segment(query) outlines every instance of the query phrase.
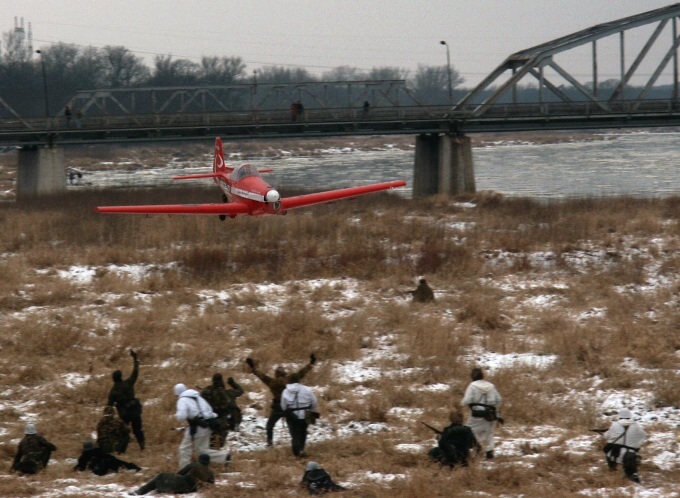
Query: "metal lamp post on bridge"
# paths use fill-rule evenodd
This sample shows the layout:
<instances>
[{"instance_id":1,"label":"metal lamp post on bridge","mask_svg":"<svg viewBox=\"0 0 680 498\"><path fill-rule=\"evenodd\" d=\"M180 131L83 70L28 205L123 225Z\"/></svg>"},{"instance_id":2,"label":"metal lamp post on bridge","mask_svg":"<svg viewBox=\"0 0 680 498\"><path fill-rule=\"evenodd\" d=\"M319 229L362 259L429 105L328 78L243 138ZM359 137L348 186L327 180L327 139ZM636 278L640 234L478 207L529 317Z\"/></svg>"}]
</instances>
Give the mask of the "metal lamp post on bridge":
<instances>
[{"instance_id":1,"label":"metal lamp post on bridge","mask_svg":"<svg viewBox=\"0 0 680 498\"><path fill-rule=\"evenodd\" d=\"M46 75L46 71L44 59L41 50L36 50L35 52L40 55L40 59L41 63L43 80L44 93L45 109L45 117L49 119L50 115L49 108L48 92Z\"/></svg>"},{"instance_id":2,"label":"metal lamp post on bridge","mask_svg":"<svg viewBox=\"0 0 680 498\"><path fill-rule=\"evenodd\" d=\"M439 42L446 47L447 63L448 85L449 104L452 104L452 80L450 60L450 56L449 47L446 41L443 40Z\"/></svg>"}]
</instances>

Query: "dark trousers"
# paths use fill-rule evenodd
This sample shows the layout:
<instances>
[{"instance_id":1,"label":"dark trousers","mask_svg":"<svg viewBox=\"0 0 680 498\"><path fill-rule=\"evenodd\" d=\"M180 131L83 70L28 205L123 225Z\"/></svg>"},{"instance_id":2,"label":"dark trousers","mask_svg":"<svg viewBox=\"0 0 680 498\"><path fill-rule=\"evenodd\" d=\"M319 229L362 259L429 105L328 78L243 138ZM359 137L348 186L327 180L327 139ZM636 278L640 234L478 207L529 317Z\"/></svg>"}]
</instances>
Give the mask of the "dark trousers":
<instances>
[{"instance_id":1,"label":"dark trousers","mask_svg":"<svg viewBox=\"0 0 680 498\"><path fill-rule=\"evenodd\" d=\"M109 454L106 454L101 457L93 460L91 464L92 471L97 475L102 476L110 472L118 472L121 467L131 470L139 471L142 468L133 463L121 460Z\"/></svg>"},{"instance_id":2,"label":"dark trousers","mask_svg":"<svg viewBox=\"0 0 680 498\"><path fill-rule=\"evenodd\" d=\"M296 416L292 414L287 414L286 419L292 442L292 451L295 456L300 456L304 449L306 443L308 423L304 419L300 419Z\"/></svg>"},{"instance_id":3,"label":"dark trousers","mask_svg":"<svg viewBox=\"0 0 680 498\"><path fill-rule=\"evenodd\" d=\"M229 419L226 417L218 417L219 424L219 428L213 428L212 433L210 439L210 448L217 450L221 449L224 445L226 441L228 433L229 427Z\"/></svg>"},{"instance_id":4,"label":"dark trousers","mask_svg":"<svg viewBox=\"0 0 680 498\"><path fill-rule=\"evenodd\" d=\"M36 453L24 456L16 466L16 470L25 474L34 474L42 469L46 468L50 459L52 451L44 448L40 454Z\"/></svg>"},{"instance_id":5,"label":"dark trousers","mask_svg":"<svg viewBox=\"0 0 680 498\"><path fill-rule=\"evenodd\" d=\"M273 443L273 434L274 428L276 424L281 418L285 417L285 414L281 408L280 409L280 402L278 407L272 406L271 412L266 425L266 429L267 439L268 443Z\"/></svg>"},{"instance_id":6,"label":"dark trousers","mask_svg":"<svg viewBox=\"0 0 680 498\"><path fill-rule=\"evenodd\" d=\"M173 473L160 473L151 480L136 491L136 494L143 495L151 491L155 490L159 493L169 493L184 494L191 493L196 491L196 485L191 479L186 476Z\"/></svg>"},{"instance_id":7,"label":"dark trousers","mask_svg":"<svg viewBox=\"0 0 680 498\"><path fill-rule=\"evenodd\" d=\"M143 450L145 446L145 437L142 426L142 421L141 414L121 414L121 419L127 424L131 426L131 429L141 449Z\"/></svg>"},{"instance_id":8,"label":"dark trousers","mask_svg":"<svg viewBox=\"0 0 680 498\"><path fill-rule=\"evenodd\" d=\"M465 457L458 455L450 455L449 457L438 447L433 447L428 453L429 457L443 465L447 465L453 468L454 466L459 465L464 466L464 467L468 466L468 461Z\"/></svg>"},{"instance_id":9,"label":"dark trousers","mask_svg":"<svg viewBox=\"0 0 680 498\"><path fill-rule=\"evenodd\" d=\"M632 478L637 475L638 467L638 457L636 452L632 451L629 451L625 453L630 456L626 458L624 454L622 466L625 474L628 478ZM617 460L608 455L607 459L607 463L610 470L614 471L617 467Z\"/></svg>"}]
</instances>

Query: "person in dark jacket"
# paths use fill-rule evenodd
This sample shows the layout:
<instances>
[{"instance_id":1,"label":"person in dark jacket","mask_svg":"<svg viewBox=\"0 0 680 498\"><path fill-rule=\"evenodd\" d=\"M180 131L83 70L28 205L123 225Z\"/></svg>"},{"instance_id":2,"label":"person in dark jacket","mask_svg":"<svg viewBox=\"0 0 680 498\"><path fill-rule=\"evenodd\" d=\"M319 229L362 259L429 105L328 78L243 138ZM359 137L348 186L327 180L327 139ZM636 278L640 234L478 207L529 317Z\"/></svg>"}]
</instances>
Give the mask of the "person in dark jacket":
<instances>
[{"instance_id":1,"label":"person in dark jacket","mask_svg":"<svg viewBox=\"0 0 680 498\"><path fill-rule=\"evenodd\" d=\"M127 462L119 459L109 453L105 452L102 448L96 447L92 442L88 441L83 444L83 449L73 470L84 471L87 469L91 470L95 475L102 476L112 472L118 472L123 467L129 470L139 471L142 468L133 463Z\"/></svg>"},{"instance_id":2,"label":"person in dark jacket","mask_svg":"<svg viewBox=\"0 0 680 498\"><path fill-rule=\"evenodd\" d=\"M324 469L319 467L317 463L310 461L307 465L303 476L300 485L309 491L310 495L320 495L330 491L341 491L347 489L333 482L331 476Z\"/></svg>"},{"instance_id":3,"label":"person in dark jacket","mask_svg":"<svg viewBox=\"0 0 680 498\"><path fill-rule=\"evenodd\" d=\"M57 450L56 446L51 443L45 438L37 432L35 425L30 423L25 426L24 434L25 435L20 442L11 467L10 472L16 471L25 474L34 474L47 467L52 452Z\"/></svg>"},{"instance_id":4,"label":"person in dark jacket","mask_svg":"<svg viewBox=\"0 0 680 498\"><path fill-rule=\"evenodd\" d=\"M114 371L112 374L114 384L109 393L107 405L116 407L119 415L125 424L130 425L141 450L145 449L145 437L142 425L142 405L135 395L135 391L134 387L139 374L139 362L137 353L133 350L129 350L133 360L133 371L130 377L124 380L122 378L122 372L119 370Z\"/></svg>"},{"instance_id":5,"label":"person in dark jacket","mask_svg":"<svg viewBox=\"0 0 680 498\"><path fill-rule=\"evenodd\" d=\"M111 453L115 452L121 454L125 453L130 439L130 429L127 424L120 419L116 414L113 406L106 406L104 409L104 414L97 426L97 446L102 449L105 453Z\"/></svg>"},{"instance_id":6,"label":"person in dark jacket","mask_svg":"<svg viewBox=\"0 0 680 498\"><path fill-rule=\"evenodd\" d=\"M210 456L206 454L201 454L197 462L192 462L183 467L177 474L169 473L162 473L158 474L150 481L135 491L130 495L144 495L154 490L158 493L163 493L186 494L195 492L207 483L214 484L215 480L213 471L209 468L210 460Z\"/></svg>"},{"instance_id":7,"label":"person in dark jacket","mask_svg":"<svg viewBox=\"0 0 680 498\"><path fill-rule=\"evenodd\" d=\"M443 430L440 436L437 447L431 449L428 454L432 459L442 464L452 468L458 465L467 466L471 457L471 452L473 449L478 451L482 448L477 441L471 429L463 424L464 418L463 414L458 410L453 410L450 414L449 419L451 424Z\"/></svg>"},{"instance_id":8,"label":"person in dark jacket","mask_svg":"<svg viewBox=\"0 0 680 498\"><path fill-rule=\"evenodd\" d=\"M310 362L303 368L293 374L288 374L281 366L277 367L273 378L265 374L257 368L256 363L251 358L247 358L246 362L252 373L256 375L270 390L273 396L270 414L266 426L267 443L270 447L273 443L273 432L275 424L286 415L281 407L281 396L292 375L297 375L300 381L312 368L316 361L315 353L310 353Z\"/></svg>"},{"instance_id":9,"label":"person in dark jacket","mask_svg":"<svg viewBox=\"0 0 680 498\"><path fill-rule=\"evenodd\" d=\"M434 302L434 294L432 290L427 283L426 278L420 278L418 286L415 290L409 292L413 297L412 301L415 302L421 303Z\"/></svg>"},{"instance_id":10,"label":"person in dark jacket","mask_svg":"<svg viewBox=\"0 0 680 498\"><path fill-rule=\"evenodd\" d=\"M223 447L229 430L238 431L242 418L241 411L237 404L236 399L244 393L243 389L230 377L226 380L231 389L226 389L222 374L218 372L213 375L212 384L202 390L200 395L210 404L213 410L218 416L220 428L213 431L211 438L211 448L215 449L219 449Z\"/></svg>"}]
</instances>

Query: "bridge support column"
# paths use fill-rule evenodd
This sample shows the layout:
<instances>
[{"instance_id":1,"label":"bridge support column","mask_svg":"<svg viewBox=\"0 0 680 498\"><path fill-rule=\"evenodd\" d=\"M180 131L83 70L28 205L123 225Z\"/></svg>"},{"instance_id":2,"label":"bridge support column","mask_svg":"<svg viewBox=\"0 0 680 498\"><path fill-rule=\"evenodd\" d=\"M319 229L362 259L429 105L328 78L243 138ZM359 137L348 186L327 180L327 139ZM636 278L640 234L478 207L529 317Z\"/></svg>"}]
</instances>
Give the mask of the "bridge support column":
<instances>
[{"instance_id":1,"label":"bridge support column","mask_svg":"<svg viewBox=\"0 0 680 498\"><path fill-rule=\"evenodd\" d=\"M458 195L464 193L472 193L476 192L471 142L468 136L447 135L419 135L416 139L416 148L414 169L413 192L413 197L420 197L437 194L450 195Z\"/></svg>"},{"instance_id":2,"label":"bridge support column","mask_svg":"<svg viewBox=\"0 0 680 498\"><path fill-rule=\"evenodd\" d=\"M66 178L64 162L64 153L63 149L55 146L45 147L28 146L20 149L18 153L17 199L66 191Z\"/></svg>"}]
</instances>

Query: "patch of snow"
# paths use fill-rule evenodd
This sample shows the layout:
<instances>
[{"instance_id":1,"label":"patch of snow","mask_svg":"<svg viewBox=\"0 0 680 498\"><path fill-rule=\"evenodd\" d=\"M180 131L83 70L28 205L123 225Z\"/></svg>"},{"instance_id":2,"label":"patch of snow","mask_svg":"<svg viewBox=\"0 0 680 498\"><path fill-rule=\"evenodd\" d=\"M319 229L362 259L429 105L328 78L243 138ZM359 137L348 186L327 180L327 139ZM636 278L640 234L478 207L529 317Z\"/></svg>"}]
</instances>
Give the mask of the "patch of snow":
<instances>
[{"instance_id":1,"label":"patch of snow","mask_svg":"<svg viewBox=\"0 0 680 498\"><path fill-rule=\"evenodd\" d=\"M473 353L462 356L461 359L482 367L492 372L506 368L510 368L518 366L527 366L539 369L545 369L551 366L557 359L557 355L543 355L528 353L512 353L504 354L489 352L483 352L479 353Z\"/></svg>"},{"instance_id":2,"label":"patch of snow","mask_svg":"<svg viewBox=\"0 0 680 498\"><path fill-rule=\"evenodd\" d=\"M67 388L72 389L88 381L92 377L89 375L85 375L77 373L68 373L60 376L63 380L64 384Z\"/></svg>"}]
</instances>

